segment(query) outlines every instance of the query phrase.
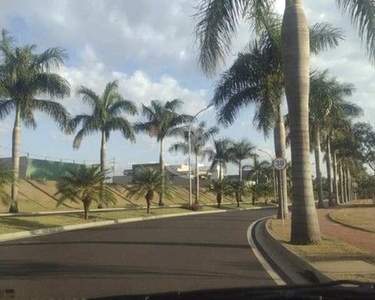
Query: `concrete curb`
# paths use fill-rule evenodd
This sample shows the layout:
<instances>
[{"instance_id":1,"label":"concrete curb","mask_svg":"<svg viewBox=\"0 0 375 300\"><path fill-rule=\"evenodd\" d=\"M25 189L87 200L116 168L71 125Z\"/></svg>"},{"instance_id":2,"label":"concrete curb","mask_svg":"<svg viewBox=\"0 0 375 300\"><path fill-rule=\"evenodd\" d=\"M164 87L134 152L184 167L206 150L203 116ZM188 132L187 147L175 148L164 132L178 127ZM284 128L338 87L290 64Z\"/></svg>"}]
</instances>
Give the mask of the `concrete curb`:
<instances>
[{"instance_id":1,"label":"concrete curb","mask_svg":"<svg viewBox=\"0 0 375 300\"><path fill-rule=\"evenodd\" d=\"M338 220L331 216L332 213L335 213L333 212L330 213L326 215L329 219L331 221L340 225L350 228L354 230L358 230L369 233L375 234L375 232L373 231L358 227L348 224L347 224L343 222Z\"/></svg>"},{"instance_id":2,"label":"concrete curb","mask_svg":"<svg viewBox=\"0 0 375 300\"><path fill-rule=\"evenodd\" d=\"M268 247L274 251L278 253L282 260L275 260L274 258L275 256L270 253L269 249L262 248L267 254L269 258L273 257L273 263L278 266L278 267L291 282L296 283L300 283L302 276L313 282L317 280L321 283L331 282L335 279L321 272L300 256L296 253L289 249L277 240L276 236L271 232L270 228L270 223L271 219L269 218L264 224L265 229L265 233L268 239ZM289 271L282 265L289 264L292 266L291 270L295 272L300 273L297 276Z\"/></svg>"},{"instance_id":3,"label":"concrete curb","mask_svg":"<svg viewBox=\"0 0 375 300\"><path fill-rule=\"evenodd\" d=\"M34 212L12 213L0 213L0 218L3 217L20 217L37 216L52 215L67 214L82 213L85 211L83 210L69 210L65 211L56 211ZM123 211L127 211L146 210L147 206L136 206L138 207L120 208L116 208L94 209L90 209L90 213L95 212L102 212ZM179 208L183 208L183 205L169 205L167 206L151 206L151 210L158 209ZM206 207L216 207L217 204L201 204L201 206ZM222 205L231 205L236 203L232 203L228 202L229 203L222 203Z\"/></svg>"},{"instance_id":4,"label":"concrete curb","mask_svg":"<svg viewBox=\"0 0 375 300\"><path fill-rule=\"evenodd\" d=\"M158 219L177 217L196 215L204 214L221 213L235 211L235 210L226 210L218 210L198 212L191 212L170 214L166 215L132 218L113 220L104 221L73 225L57 226L56 227L39 229L28 231L22 231L13 233L3 234L0 235L0 243L2 242L20 239L46 235L64 232L69 231L85 229L106 226L126 223L144 221ZM275 207L258 207L254 208L240 208L236 210L240 211L247 210L252 210L269 209Z\"/></svg>"}]
</instances>

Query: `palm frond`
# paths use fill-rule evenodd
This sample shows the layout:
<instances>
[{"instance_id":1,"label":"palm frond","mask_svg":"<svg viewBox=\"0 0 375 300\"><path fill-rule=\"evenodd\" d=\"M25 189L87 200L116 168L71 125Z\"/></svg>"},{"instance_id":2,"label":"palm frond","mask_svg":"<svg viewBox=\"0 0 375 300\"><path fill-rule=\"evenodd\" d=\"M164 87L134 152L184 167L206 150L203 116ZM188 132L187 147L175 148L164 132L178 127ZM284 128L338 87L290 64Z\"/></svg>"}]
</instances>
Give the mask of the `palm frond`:
<instances>
[{"instance_id":1,"label":"palm frond","mask_svg":"<svg viewBox=\"0 0 375 300\"><path fill-rule=\"evenodd\" d=\"M82 86L78 86L76 90L76 94L82 96L82 100L86 103L90 105L92 107L100 106L100 97L92 90L86 87Z\"/></svg>"},{"instance_id":2,"label":"palm frond","mask_svg":"<svg viewBox=\"0 0 375 300\"><path fill-rule=\"evenodd\" d=\"M33 81L30 85L35 89L42 93L44 93L52 97L62 98L70 95L70 86L69 82L57 74L51 73L40 73L35 76Z\"/></svg>"},{"instance_id":3,"label":"palm frond","mask_svg":"<svg viewBox=\"0 0 375 300\"><path fill-rule=\"evenodd\" d=\"M336 2L343 12L348 14L353 24L355 24L358 30L358 34L365 43L367 51L371 61L375 61L375 4L373 0L336 0Z\"/></svg>"},{"instance_id":4,"label":"palm frond","mask_svg":"<svg viewBox=\"0 0 375 300\"><path fill-rule=\"evenodd\" d=\"M329 23L325 22L317 23L313 25L310 29L310 51L315 54L317 54L320 52L337 47L339 45L340 41L344 40L345 36L344 32L341 28L336 28Z\"/></svg>"},{"instance_id":5,"label":"palm frond","mask_svg":"<svg viewBox=\"0 0 375 300\"><path fill-rule=\"evenodd\" d=\"M169 152L173 152L175 153L179 152L186 155L187 154L189 153L189 148L187 143L185 142L175 142L171 147L170 145Z\"/></svg>"},{"instance_id":6,"label":"palm frond","mask_svg":"<svg viewBox=\"0 0 375 300\"><path fill-rule=\"evenodd\" d=\"M32 99L34 100L30 100L30 102L34 110L35 109L45 113L49 116L58 124L60 128L64 130L67 129L69 120L70 120L70 115L69 113L64 106L59 103L52 101L46 100Z\"/></svg>"},{"instance_id":7,"label":"palm frond","mask_svg":"<svg viewBox=\"0 0 375 300\"><path fill-rule=\"evenodd\" d=\"M40 68L45 71L50 71L51 69L58 68L65 63L65 61L68 59L68 55L65 49L60 48L56 47L53 47L48 49L40 54L35 55L34 60L34 65L38 68Z\"/></svg>"},{"instance_id":8,"label":"palm frond","mask_svg":"<svg viewBox=\"0 0 375 300\"><path fill-rule=\"evenodd\" d=\"M129 121L122 117L114 117L109 120L105 125L104 131L105 130L107 134L108 137L110 131L120 131L126 140L127 139L128 139L135 143L135 140L134 129L132 125Z\"/></svg>"},{"instance_id":9,"label":"palm frond","mask_svg":"<svg viewBox=\"0 0 375 300\"><path fill-rule=\"evenodd\" d=\"M113 100L113 97L111 97L111 94L115 92L117 92L118 88L118 82L119 81L115 80L108 83L107 84L103 93L102 99L105 104L105 106L109 106L107 105L111 104L111 100Z\"/></svg>"},{"instance_id":10,"label":"palm frond","mask_svg":"<svg viewBox=\"0 0 375 300\"><path fill-rule=\"evenodd\" d=\"M6 117L10 114L13 109L15 109L16 104L14 100L0 100L0 119L2 119Z\"/></svg>"},{"instance_id":11,"label":"palm frond","mask_svg":"<svg viewBox=\"0 0 375 300\"><path fill-rule=\"evenodd\" d=\"M167 110L171 110L169 111L175 112L179 109L180 109L183 103L180 99L173 99L175 100L167 101L164 106L164 108Z\"/></svg>"},{"instance_id":12,"label":"palm frond","mask_svg":"<svg viewBox=\"0 0 375 300\"><path fill-rule=\"evenodd\" d=\"M196 41L199 48L199 64L203 71L208 75L212 75L220 63L223 63L226 56L229 52L233 34L236 32L238 23L243 16L245 7L249 4L250 0L202 0L197 8L198 12L194 16L197 20L197 24L195 30Z\"/></svg>"},{"instance_id":13,"label":"palm frond","mask_svg":"<svg viewBox=\"0 0 375 300\"><path fill-rule=\"evenodd\" d=\"M133 101L126 100L118 93L112 93L110 97L114 98L113 103L109 108L109 112L113 115L116 116L121 113L127 113L131 115L134 115L138 113L138 111L136 106Z\"/></svg>"}]
</instances>

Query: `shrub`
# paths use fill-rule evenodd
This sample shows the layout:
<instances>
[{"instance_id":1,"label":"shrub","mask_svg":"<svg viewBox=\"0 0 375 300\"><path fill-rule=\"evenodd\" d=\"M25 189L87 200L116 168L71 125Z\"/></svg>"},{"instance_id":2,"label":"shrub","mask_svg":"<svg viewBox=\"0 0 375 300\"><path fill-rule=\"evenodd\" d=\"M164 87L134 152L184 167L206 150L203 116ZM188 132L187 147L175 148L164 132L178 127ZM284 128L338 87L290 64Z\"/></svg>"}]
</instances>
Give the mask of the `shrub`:
<instances>
[{"instance_id":1,"label":"shrub","mask_svg":"<svg viewBox=\"0 0 375 300\"><path fill-rule=\"evenodd\" d=\"M99 203L98 205L98 209L105 209L106 207L107 206L103 203Z\"/></svg>"},{"instance_id":2,"label":"shrub","mask_svg":"<svg viewBox=\"0 0 375 300\"><path fill-rule=\"evenodd\" d=\"M181 206L183 207L181 208L190 210L195 211L200 211L202 208L203 207L199 204L192 204L191 208L188 203L186 203Z\"/></svg>"}]
</instances>

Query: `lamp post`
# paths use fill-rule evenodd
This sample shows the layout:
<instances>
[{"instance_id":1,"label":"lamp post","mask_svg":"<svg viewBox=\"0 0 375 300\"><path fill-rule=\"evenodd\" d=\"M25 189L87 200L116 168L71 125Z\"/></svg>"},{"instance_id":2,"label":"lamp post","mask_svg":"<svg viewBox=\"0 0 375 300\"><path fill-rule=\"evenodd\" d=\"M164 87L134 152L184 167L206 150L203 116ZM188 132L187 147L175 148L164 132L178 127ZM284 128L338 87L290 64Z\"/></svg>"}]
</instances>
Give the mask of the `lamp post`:
<instances>
[{"instance_id":1,"label":"lamp post","mask_svg":"<svg viewBox=\"0 0 375 300\"><path fill-rule=\"evenodd\" d=\"M189 184L189 206L191 207L193 202L192 199L192 183L191 164L191 133L193 122L199 114L207 110L212 107L213 104L209 104L208 106L203 109L202 109L196 113L193 117L191 122L189 123L188 132L188 164ZM199 176L199 174L196 174L196 176Z\"/></svg>"}]
</instances>

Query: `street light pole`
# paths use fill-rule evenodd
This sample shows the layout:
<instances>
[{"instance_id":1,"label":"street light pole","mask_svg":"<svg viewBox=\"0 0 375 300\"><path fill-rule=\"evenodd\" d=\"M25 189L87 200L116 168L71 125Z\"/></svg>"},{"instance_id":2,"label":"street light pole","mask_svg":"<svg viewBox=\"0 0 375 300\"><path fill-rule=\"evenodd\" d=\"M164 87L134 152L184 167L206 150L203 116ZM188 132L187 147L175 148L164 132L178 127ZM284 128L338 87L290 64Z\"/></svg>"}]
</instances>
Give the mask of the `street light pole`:
<instances>
[{"instance_id":1,"label":"street light pole","mask_svg":"<svg viewBox=\"0 0 375 300\"><path fill-rule=\"evenodd\" d=\"M211 104L199 111L193 116L192 120L189 124L188 131L188 164L189 184L189 206L191 207L193 202L192 197L192 185L191 158L191 133L193 122L197 117L199 114L209 109L214 104ZM199 174L196 174L196 176L199 176Z\"/></svg>"}]
</instances>

